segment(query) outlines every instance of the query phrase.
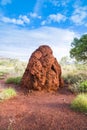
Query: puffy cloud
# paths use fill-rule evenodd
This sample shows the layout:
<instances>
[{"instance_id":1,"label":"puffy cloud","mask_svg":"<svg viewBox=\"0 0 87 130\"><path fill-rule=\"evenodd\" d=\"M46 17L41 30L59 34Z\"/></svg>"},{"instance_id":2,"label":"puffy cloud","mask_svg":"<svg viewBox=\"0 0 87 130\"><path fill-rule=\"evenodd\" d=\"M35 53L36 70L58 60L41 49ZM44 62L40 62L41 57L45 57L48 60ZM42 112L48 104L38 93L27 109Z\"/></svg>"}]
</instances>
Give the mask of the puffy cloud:
<instances>
[{"instance_id":1,"label":"puffy cloud","mask_svg":"<svg viewBox=\"0 0 87 130\"><path fill-rule=\"evenodd\" d=\"M20 15L19 17L23 22L24 23L30 23L30 19L25 15Z\"/></svg>"},{"instance_id":2,"label":"puffy cloud","mask_svg":"<svg viewBox=\"0 0 87 130\"><path fill-rule=\"evenodd\" d=\"M71 21L77 25L80 25L85 24L85 19L87 16L87 7L79 7L75 9L70 19L71 19Z\"/></svg>"},{"instance_id":3,"label":"puffy cloud","mask_svg":"<svg viewBox=\"0 0 87 130\"><path fill-rule=\"evenodd\" d=\"M66 20L66 16L63 15L59 13L55 14L53 14L49 15L49 20L52 21L56 22L65 21Z\"/></svg>"},{"instance_id":4,"label":"puffy cloud","mask_svg":"<svg viewBox=\"0 0 87 130\"><path fill-rule=\"evenodd\" d=\"M31 11L30 15L32 18L36 18L41 19L41 16L36 13L32 13Z\"/></svg>"},{"instance_id":5,"label":"puffy cloud","mask_svg":"<svg viewBox=\"0 0 87 130\"><path fill-rule=\"evenodd\" d=\"M59 13L55 14L50 14L47 18L47 19L42 21L41 24L42 26L48 24L52 22L57 22L58 23L62 21L66 21L67 17Z\"/></svg>"},{"instance_id":6,"label":"puffy cloud","mask_svg":"<svg viewBox=\"0 0 87 130\"><path fill-rule=\"evenodd\" d=\"M30 23L30 19L26 16L24 15L20 15L18 19L15 18L11 18L3 16L0 17L0 21L5 23L9 23L18 25L22 25Z\"/></svg>"},{"instance_id":7,"label":"puffy cloud","mask_svg":"<svg viewBox=\"0 0 87 130\"><path fill-rule=\"evenodd\" d=\"M42 26L46 24L47 21L45 20L44 19L41 23Z\"/></svg>"},{"instance_id":8,"label":"puffy cloud","mask_svg":"<svg viewBox=\"0 0 87 130\"><path fill-rule=\"evenodd\" d=\"M21 19L17 19L13 18L12 19L7 17L3 17L2 16L1 21L5 23L10 23L14 24L23 25L23 21Z\"/></svg>"},{"instance_id":9,"label":"puffy cloud","mask_svg":"<svg viewBox=\"0 0 87 130\"><path fill-rule=\"evenodd\" d=\"M55 6L59 6L57 7L61 6L65 6L71 1L69 0L65 0L67 1L63 0L59 1L57 0L47 0Z\"/></svg>"},{"instance_id":10,"label":"puffy cloud","mask_svg":"<svg viewBox=\"0 0 87 130\"><path fill-rule=\"evenodd\" d=\"M58 6L59 5L59 1L57 0L49 0L54 6Z\"/></svg>"}]
</instances>

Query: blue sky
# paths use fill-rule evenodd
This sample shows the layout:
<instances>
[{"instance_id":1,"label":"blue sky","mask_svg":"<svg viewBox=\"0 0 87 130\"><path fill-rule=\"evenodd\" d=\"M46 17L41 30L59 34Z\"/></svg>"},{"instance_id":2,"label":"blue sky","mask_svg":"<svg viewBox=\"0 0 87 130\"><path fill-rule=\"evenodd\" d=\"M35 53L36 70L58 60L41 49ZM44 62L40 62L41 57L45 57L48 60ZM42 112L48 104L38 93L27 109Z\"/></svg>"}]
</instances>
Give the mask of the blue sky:
<instances>
[{"instance_id":1,"label":"blue sky","mask_svg":"<svg viewBox=\"0 0 87 130\"><path fill-rule=\"evenodd\" d=\"M26 0L0 0L0 57L7 57L24 59L28 60L30 56L33 51L39 46L43 44L46 44L50 46L53 50L54 55L59 59L64 56L69 55L69 51L71 47L70 45L74 37L79 37L85 33L87 33L87 0L30 0L32 1Z\"/></svg>"}]
</instances>

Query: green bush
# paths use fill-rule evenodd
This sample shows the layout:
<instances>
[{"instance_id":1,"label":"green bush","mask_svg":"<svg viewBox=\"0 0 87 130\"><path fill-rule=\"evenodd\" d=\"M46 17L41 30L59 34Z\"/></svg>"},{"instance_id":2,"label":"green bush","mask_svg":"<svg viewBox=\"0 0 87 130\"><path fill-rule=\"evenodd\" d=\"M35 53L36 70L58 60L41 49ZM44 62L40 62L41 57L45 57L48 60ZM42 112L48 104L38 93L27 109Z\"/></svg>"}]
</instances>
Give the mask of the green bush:
<instances>
[{"instance_id":1,"label":"green bush","mask_svg":"<svg viewBox=\"0 0 87 130\"><path fill-rule=\"evenodd\" d=\"M82 73L72 74L73 73L66 75L64 78L65 83L68 83L69 85L69 90L75 93L83 92L87 92L87 75ZM86 82L85 83L85 81L86 81Z\"/></svg>"},{"instance_id":2,"label":"green bush","mask_svg":"<svg viewBox=\"0 0 87 130\"><path fill-rule=\"evenodd\" d=\"M87 92L87 80L84 81L80 83L80 87L79 88L80 92Z\"/></svg>"},{"instance_id":3,"label":"green bush","mask_svg":"<svg viewBox=\"0 0 87 130\"><path fill-rule=\"evenodd\" d=\"M76 82L80 79L77 75L73 75L69 74L65 77L64 78L65 83L72 84Z\"/></svg>"},{"instance_id":4,"label":"green bush","mask_svg":"<svg viewBox=\"0 0 87 130\"><path fill-rule=\"evenodd\" d=\"M71 85L69 85L69 90L74 93L79 93L79 82L77 82Z\"/></svg>"},{"instance_id":5,"label":"green bush","mask_svg":"<svg viewBox=\"0 0 87 130\"><path fill-rule=\"evenodd\" d=\"M64 80L66 83L73 84L77 82L86 80L87 79L87 75L80 73L76 74L69 74L63 78L65 79Z\"/></svg>"},{"instance_id":6,"label":"green bush","mask_svg":"<svg viewBox=\"0 0 87 130\"><path fill-rule=\"evenodd\" d=\"M7 73L0 71L0 76L3 76L7 74Z\"/></svg>"},{"instance_id":7,"label":"green bush","mask_svg":"<svg viewBox=\"0 0 87 130\"><path fill-rule=\"evenodd\" d=\"M6 89L1 92L0 93L0 101L7 99L11 99L9 98L16 96L16 91L12 88L8 88Z\"/></svg>"},{"instance_id":8,"label":"green bush","mask_svg":"<svg viewBox=\"0 0 87 130\"><path fill-rule=\"evenodd\" d=\"M87 94L79 94L73 101L71 104L71 108L76 111L84 112L87 113Z\"/></svg>"},{"instance_id":9,"label":"green bush","mask_svg":"<svg viewBox=\"0 0 87 130\"><path fill-rule=\"evenodd\" d=\"M20 84L21 78L22 77L11 77L7 79L6 82L8 84L14 83L15 84Z\"/></svg>"},{"instance_id":10,"label":"green bush","mask_svg":"<svg viewBox=\"0 0 87 130\"><path fill-rule=\"evenodd\" d=\"M87 80L83 81L79 80L79 81L69 86L69 90L70 90L75 93L87 92Z\"/></svg>"}]
</instances>

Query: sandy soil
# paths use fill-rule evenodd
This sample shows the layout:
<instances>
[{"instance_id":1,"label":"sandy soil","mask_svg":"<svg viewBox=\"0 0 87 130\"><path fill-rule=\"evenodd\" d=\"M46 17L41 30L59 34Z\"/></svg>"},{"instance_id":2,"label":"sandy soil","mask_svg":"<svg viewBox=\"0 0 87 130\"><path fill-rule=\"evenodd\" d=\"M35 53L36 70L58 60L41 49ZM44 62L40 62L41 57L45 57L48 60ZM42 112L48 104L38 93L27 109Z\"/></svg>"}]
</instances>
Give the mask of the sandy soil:
<instances>
[{"instance_id":1,"label":"sandy soil","mask_svg":"<svg viewBox=\"0 0 87 130\"><path fill-rule=\"evenodd\" d=\"M10 86L15 87L17 92L17 96L9 100L3 101L5 102L0 103L0 130L87 130L87 115L77 112L72 111L70 108L70 104L73 99L74 99L75 95L68 91L67 87L63 88L61 88L58 92L54 93L40 92L33 92L26 95L22 92L21 93L20 88L19 86L11 85L5 85L4 81L3 80L1 81L0 79L0 85L4 87ZM2 89L1 87L0 89Z\"/></svg>"}]
</instances>

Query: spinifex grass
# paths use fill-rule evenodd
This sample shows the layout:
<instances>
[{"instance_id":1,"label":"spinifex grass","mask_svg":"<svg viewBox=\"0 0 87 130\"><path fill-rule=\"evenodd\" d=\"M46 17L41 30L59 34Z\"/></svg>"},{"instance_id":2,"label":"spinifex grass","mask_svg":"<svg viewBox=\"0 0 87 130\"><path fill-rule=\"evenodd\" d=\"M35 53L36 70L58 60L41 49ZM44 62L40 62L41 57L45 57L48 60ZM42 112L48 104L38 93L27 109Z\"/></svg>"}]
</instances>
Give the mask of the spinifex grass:
<instances>
[{"instance_id":1,"label":"spinifex grass","mask_svg":"<svg viewBox=\"0 0 87 130\"><path fill-rule=\"evenodd\" d=\"M71 108L77 111L78 111L82 112L87 113L87 93L85 94L80 94L75 98L71 104Z\"/></svg>"},{"instance_id":2,"label":"spinifex grass","mask_svg":"<svg viewBox=\"0 0 87 130\"><path fill-rule=\"evenodd\" d=\"M22 77L11 77L7 79L6 82L8 84L12 83L15 84L20 84L21 78Z\"/></svg>"},{"instance_id":3,"label":"spinifex grass","mask_svg":"<svg viewBox=\"0 0 87 130\"><path fill-rule=\"evenodd\" d=\"M10 99L12 97L16 96L16 91L12 88L6 88L8 89L4 89L1 93L0 91L0 101L7 100L5 99Z\"/></svg>"}]
</instances>

